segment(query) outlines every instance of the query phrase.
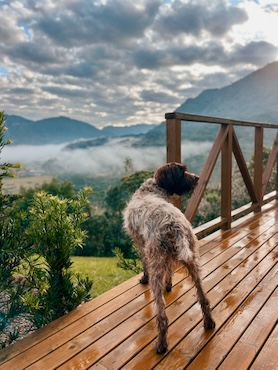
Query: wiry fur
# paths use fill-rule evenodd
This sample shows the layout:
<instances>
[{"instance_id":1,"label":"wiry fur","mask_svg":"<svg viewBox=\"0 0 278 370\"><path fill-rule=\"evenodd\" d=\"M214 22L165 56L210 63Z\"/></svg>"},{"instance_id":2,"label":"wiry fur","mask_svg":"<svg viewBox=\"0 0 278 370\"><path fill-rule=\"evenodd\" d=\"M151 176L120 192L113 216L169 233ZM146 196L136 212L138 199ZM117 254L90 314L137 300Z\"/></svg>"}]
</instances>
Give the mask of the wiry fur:
<instances>
[{"instance_id":1,"label":"wiry fur","mask_svg":"<svg viewBox=\"0 0 278 370\"><path fill-rule=\"evenodd\" d=\"M124 211L124 228L140 249L144 270L144 275L140 281L143 285L149 283L157 308L157 316L158 338L156 349L157 353L163 353L167 351L167 338L168 320L166 314L163 294L165 289L168 293L172 288L172 275L173 263L180 262L187 268L195 284L199 301L202 309L205 329L211 329L215 327L215 323L212 317L209 302L202 288L199 272L199 266L197 260L197 240L190 224L181 211L171 203L171 195L176 194L181 195L193 190L198 180L198 176L187 172L187 166L176 163L168 163L157 170L153 178L146 180L134 194Z\"/></svg>"}]
</instances>

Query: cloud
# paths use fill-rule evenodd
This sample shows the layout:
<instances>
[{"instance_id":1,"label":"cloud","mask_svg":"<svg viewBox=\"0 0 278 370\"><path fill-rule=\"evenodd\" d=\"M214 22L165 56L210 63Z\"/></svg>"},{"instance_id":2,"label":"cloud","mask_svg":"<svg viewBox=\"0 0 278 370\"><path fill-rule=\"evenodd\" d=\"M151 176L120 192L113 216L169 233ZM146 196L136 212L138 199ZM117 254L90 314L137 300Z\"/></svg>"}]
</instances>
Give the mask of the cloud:
<instances>
[{"instance_id":1,"label":"cloud","mask_svg":"<svg viewBox=\"0 0 278 370\"><path fill-rule=\"evenodd\" d=\"M196 96L205 89L221 87L234 81L277 58L278 46L275 8L268 2L262 0L259 4L252 1L243 0L236 6L227 0L217 0L210 2L203 0L139 0L135 1L117 0L45 0L12 0L0 3L0 63L1 105L7 114L17 114L34 120L54 116L64 115L91 123L99 127L115 124L158 123L164 119L164 113L174 110L188 98Z\"/></svg>"},{"instance_id":2,"label":"cloud","mask_svg":"<svg viewBox=\"0 0 278 370\"><path fill-rule=\"evenodd\" d=\"M124 43L137 38L143 37L144 30L152 23L161 1L140 1L132 2L120 0L116 0L104 2L93 2L84 0L82 1L71 1L70 3L63 1L51 8L47 7L43 8L45 15L44 17L39 17L35 29L41 33L47 35L55 44L70 47L77 47L81 44L114 43Z\"/></svg>"},{"instance_id":3,"label":"cloud","mask_svg":"<svg viewBox=\"0 0 278 370\"><path fill-rule=\"evenodd\" d=\"M224 1L215 0L211 2L207 2L206 0L194 2L190 2L179 0L174 0L172 6L166 5L162 11L161 17L159 17L154 27L156 31L167 37L171 38L176 35L183 34L188 35L201 36L202 32L206 32L210 34L214 37L219 38L228 32L234 24L239 24L243 23L248 19L248 15L244 9L233 7Z\"/></svg>"},{"instance_id":4,"label":"cloud","mask_svg":"<svg viewBox=\"0 0 278 370\"><path fill-rule=\"evenodd\" d=\"M239 64L239 63L244 64L255 63L261 65L267 64L271 60L275 60L278 52L278 48L271 44L267 42L263 41L258 41L256 42L251 42L243 46L237 47L231 54L230 61Z\"/></svg>"}]
</instances>

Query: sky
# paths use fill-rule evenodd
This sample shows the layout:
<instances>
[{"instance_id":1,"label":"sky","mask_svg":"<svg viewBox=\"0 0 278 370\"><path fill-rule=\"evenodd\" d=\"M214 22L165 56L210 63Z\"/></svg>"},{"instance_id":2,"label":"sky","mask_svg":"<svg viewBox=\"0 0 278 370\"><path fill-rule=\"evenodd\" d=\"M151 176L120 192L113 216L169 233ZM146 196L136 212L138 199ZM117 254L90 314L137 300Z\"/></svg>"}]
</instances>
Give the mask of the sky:
<instances>
[{"instance_id":1,"label":"sky","mask_svg":"<svg viewBox=\"0 0 278 370\"><path fill-rule=\"evenodd\" d=\"M174 111L189 98L195 97L206 89L226 86L271 62L278 60L278 1L258 0L61 0L18 0L0 1L0 95L1 99L0 110L34 120L58 116L65 116L87 122L99 128L109 125L125 125L159 123L163 121L165 113Z\"/></svg>"}]
</instances>

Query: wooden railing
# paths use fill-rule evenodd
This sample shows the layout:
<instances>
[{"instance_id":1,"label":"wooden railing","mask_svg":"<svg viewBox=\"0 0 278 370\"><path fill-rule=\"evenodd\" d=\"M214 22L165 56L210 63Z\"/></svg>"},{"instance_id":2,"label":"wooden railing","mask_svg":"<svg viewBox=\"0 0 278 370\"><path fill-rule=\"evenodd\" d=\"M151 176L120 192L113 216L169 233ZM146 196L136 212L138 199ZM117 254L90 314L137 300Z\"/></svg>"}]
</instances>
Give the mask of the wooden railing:
<instances>
[{"instance_id":1,"label":"wooden railing","mask_svg":"<svg viewBox=\"0 0 278 370\"><path fill-rule=\"evenodd\" d=\"M274 124L234 120L173 112L165 114L166 122L167 152L167 162L181 162L181 121L201 122L211 123L220 125L218 132L202 171L200 177L198 184L185 210L185 214L189 221L192 222L197 211L218 158L221 152L221 209L219 217L194 229L198 237L216 229L230 229L232 221L249 212L260 212L262 206L266 203L278 198L278 125ZM233 126L245 126L254 127L255 131L254 140L254 175L252 180ZM252 202L232 211L232 157L233 153ZM266 166L263 170L263 145L264 129L272 129L274 141ZM276 180L276 189L270 193L265 194L269 180L275 164L277 169Z\"/></svg>"}]
</instances>

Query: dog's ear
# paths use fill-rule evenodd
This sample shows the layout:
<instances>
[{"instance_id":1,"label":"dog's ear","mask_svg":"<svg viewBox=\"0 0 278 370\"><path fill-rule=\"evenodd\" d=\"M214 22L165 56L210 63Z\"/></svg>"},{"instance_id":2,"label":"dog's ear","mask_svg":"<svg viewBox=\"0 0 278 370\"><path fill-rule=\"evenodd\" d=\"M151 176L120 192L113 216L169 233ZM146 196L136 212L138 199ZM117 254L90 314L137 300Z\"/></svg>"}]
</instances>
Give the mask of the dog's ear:
<instances>
[{"instance_id":1,"label":"dog's ear","mask_svg":"<svg viewBox=\"0 0 278 370\"><path fill-rule=\"evenodd\" d=\"M180 194L180 187L183 183L184 175L187 170L187 166L175 162L171 162L159 167L154 176L158 186L166 190L168 194L173 195L174 193L179 194Z\"/></svg>"}]
</instances>

